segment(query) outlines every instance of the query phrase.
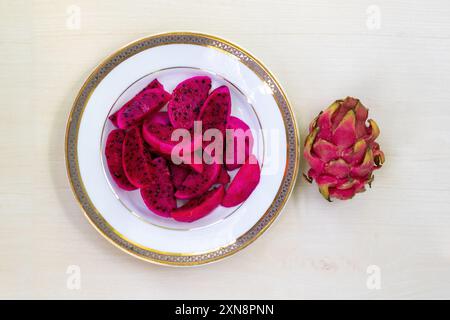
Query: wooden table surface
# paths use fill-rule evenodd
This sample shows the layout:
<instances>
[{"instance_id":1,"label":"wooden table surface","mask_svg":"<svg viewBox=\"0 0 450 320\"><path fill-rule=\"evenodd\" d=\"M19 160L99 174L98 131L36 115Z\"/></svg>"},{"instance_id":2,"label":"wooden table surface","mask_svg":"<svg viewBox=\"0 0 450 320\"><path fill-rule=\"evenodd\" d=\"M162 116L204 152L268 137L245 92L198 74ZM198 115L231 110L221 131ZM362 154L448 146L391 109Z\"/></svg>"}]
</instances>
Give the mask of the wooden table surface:
<instances>
[{"instance_id":1,"label":"wooden table surface","mask_svg":"<svg viewBox=\"0 0 450 320\"><path fill-rule=\"evenodd\" d=\"M272 1L268 0L174 1L153 0L127 1L22 1L0 0L0 171L0 298L164 298L450 298L450 2L443 0L415 1ZM350 201L329 203L323 200L315 187L300 179L281 217L265 235L245 250L221 262L197 268L171 268L145 263L123 253L104 240L85 219L72 195L65 172L64 139L66 120L73 101L84 80L100 60L126 43L149 34L178 30L197 31L221 36L242 46L262 60L281 82L295 110L302 139L312 117L334 100L349 95L358 96L370 109L371 117L377 120L382 132L379 140L388 161L377 173L372 189ZM72 276L76 273L80 281L73 285Z\"/></svg>"}]
</instances>

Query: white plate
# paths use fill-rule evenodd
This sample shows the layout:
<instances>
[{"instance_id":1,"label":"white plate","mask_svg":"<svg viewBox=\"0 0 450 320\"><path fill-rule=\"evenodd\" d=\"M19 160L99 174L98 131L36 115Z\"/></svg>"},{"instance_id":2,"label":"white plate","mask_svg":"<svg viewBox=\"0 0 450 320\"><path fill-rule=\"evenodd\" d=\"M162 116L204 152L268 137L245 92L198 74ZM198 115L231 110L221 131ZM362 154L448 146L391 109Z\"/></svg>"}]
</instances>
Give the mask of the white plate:
<instances>
[{"instance_id":1,"label":"white plate","mask_svg":"<svg viewBox=\"0 0 450 320\"><path fill-rule=\"evenodd\" d=\"M234 253L245 247L263 233L279 214L293 188L298 168L299 143L295 120L288 102L279 84L263 65L246 51L222 39L202 34L179 32L157 35L138 40L117 51L100 64L88 78L77 96L67 125L66 144L66 156L69 179L75 194L90 221L98 231L118 247L135 256L151 262L174 265L196 265L214 261ZM117 188L105 168L103 145L106 136L113 127L107 119L108 115L118 109L154 78L158 79L169 92L182 80L191 76L207 74L212 78L212 88L225 84L229 87L232 95L232 113L245 121L251 128L255 137L254 151L261 165L261 181L249 198L240 207L230 208L219 207L209 215L193 223L181 223L149 213L137 191L126 192Z\"/></svg>"}]
</instances>

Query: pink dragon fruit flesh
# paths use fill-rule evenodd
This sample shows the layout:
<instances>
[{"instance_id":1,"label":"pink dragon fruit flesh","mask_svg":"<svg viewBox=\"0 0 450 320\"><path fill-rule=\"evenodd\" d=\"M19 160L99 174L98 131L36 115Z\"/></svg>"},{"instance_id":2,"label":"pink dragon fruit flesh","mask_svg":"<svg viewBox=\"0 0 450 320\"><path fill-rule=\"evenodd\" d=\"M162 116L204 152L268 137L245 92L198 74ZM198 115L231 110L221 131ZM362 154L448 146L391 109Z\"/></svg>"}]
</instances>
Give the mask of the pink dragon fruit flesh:
<instances>
[{"instance_id":1,"label":"pink dragon fruit flesh","mask_svg":"<svg viewBox=\"0 0 450 320\"><path fill-rule=\"evenodd\" d=\"M174 188L171 179L170 173L165 159L159 157L152 160L152 165L157 173L152 183L147 186L140 189L140 192L146 206L155 214L165 217L170 217L172 212L176 207L176 201L174 195Z\"/></svg>"},{"instance_id":2,"label":"pink dragon fruit flesh","mask_svg":"<svg viewBox=\"0 0 450 320\"><path fill-rule=\"evenodd\" d=\"M260 179L260 167L258 161L254 155L250 155L247 161L240 168L236 175L231 182L225 194L221 204L225 207L233 207L245 201L252 193L259 183Z\"/></svg>"},{"instance_id":3,"label":"pink dragon fruit flesh","mask_svg":"<svg viewBox=\"0 0 450 320\"><path fill-rule=\"evenodd\" d=\"M231 116L231 97L229 89L225 86L218 87L209 94L211 87L211 79L206 76L197 76L185 80L178 84L172 94L165 91L163 86L156 78L109 118L118 129L111 131L107 139L105 149L106 161L113 180L120 188L129 191L139 188L142 199L149 211L159 216L189 223L205 217L220 205L227 207L234 207L247 199L257 186L260 180L260 168L256 157L251 154L254 141L248 125L239 118ZM217 133L222 133L224 146L218 142ZM232 180L228 171L238 169ZM201 121L202 129L198 127L194 121ZM160 111L168 103L166 111ZM226 128L229 136L227 141ZM214 132L208 129L219 130Z\"/></svg>"},{"instance_id":4,"label":"pink dragon fruit flesh","mask_svg":"<svg viewBox=\"0 0 450 320\"><path fill-rule=\"evenodd\" d=\"M323 197L329 201L331 198L350 199L357 193L365 191L365 185L373 181L373 171L381 167L385 159L379 145L375 141L381 131L374 120L368 120L368 111L358 99L348 97L344 100L337 100L313 120L310 126L309 134L305 141L304 156L311 168L306 176L309 181L315 180Z\"/></svg>"},{"instance_id":5,"label":"pink dragon fruit flesh","mask_svg":"<svg viewBox=\"0 0 450 320\"><path fill-rule=\"evenodd\" d=\"M134 127L128 131L125 136L123 146L123 165L125 173L129 181L135 186L139 188L147 186L153 182L155 173L151 163L150 153L146 151L139 127Z\"/></svg>"},{"instance_id":6,"label":"pink dragon fruit flesh","mask_svg":"<svg viewBox=\"0 0 450 320\"><path fill-rule=\"evenodd\" d=\"M152 89L150 88L139 93L122 107L117 114L117 126L122 129L127 129L141 123L147 116L160 110L170 99L171 95L163 89L157 88Z\"/></svg>"},{"instance_id":7,"label":"pink dragon fruit flesh","mask_svg":"<svg viewBox=\"0 0 450 320\"><path fill-rule=\"evenodd\" d=\"M254 141L252 133L249 127L245 122L238 118L231 115L228 120L227 127L227 134L230 136L226 140L225 162L227 170L234 170L240 167L248 158L252 150ZM231 137L234 141L229 141Z\"/></svg>"},{"instance_id":8,"label":"pink dragon fruit flesh","mask_svg":"<svg viewBox=\"0 0 450 320\"><path fill-rule=\"evenodd\" d=\"M170 122L169 120L168 113L165 111L160 111L148 117L146 120L147 121L153 124L157 124L165 126L170 126Z\"/></svg>"},{"instance_id":9,"label":"pink dragon fruit flesh","mask_svg":"<svg viewBox=\"0 0 450 320\"><path fill-rule=\"evenodd\" d=\"M148 89L153 89L158 88L163 90L164 88L162 84L156 79L155 79L149 83L145 88L140 91L140 93ZM118 127L117 121L117 117L118 113L120 110L119 110L110 116L109 117L110 121L117 127Z\"/></svg>"},{"instance_id":10,"label":"pink dragon fruit flesh","mask_svg":"<svg viewBox=\"0 0 450 320\"><path fill-rule=\"evenodd\" d=\"M175 188L175 189L179 189L187 176L191 173L192 170L187 166L182 164L178 165L171 163L170 168L172 181Z\"/></svg>"},{"instance_id":11,"label":"pink dragon fruit flesh","mask_svg":"<svg viewBox=\"0 0 450 320\"><path fill-rule=\"evenodd\" d=\"M136 188L128 179L124 171L122 160L123 147L123 143L125 136L125 130L117 129L110 132L106 141L105 154L109 171L112 177L115 182L121 189L129 191L136 189Z\"/></svg>"},{"instance_id":12,"label":"pink dragon fruit flesh","mask_svg":"<svg viewBox=\"0 0 450 320\"><path fill-rule=\"evenodd\" d=\"M201 173L195 172L190 173L185 179L182 184L175 193L175 197L179 199L189 199L197 197L204 193L216 182L222 168L220 164L214 162L211 164L203 164L203 170Z\"/></svg>"},{"instance_id":13,"label":"pink dragon fruit flesh","mask_svg":"<svg viewBox=\"0 0 450 320\"><path fill-rule=\"evenodd\" d=\"M219 130L224 134L231 111L231 98L229 89L225 86L221 86L212 91L206 100L200 111L199 118L202 122L202 126L204 132L209 129L215 129Z\"/></svg>"},{"instance_id":14,"label":"pink dragon fruit flesh","mask_svg":"<svg viewBox=\"0 0 450 320\"><path fill-rule=\"evenodd\" d=\"M175 129L171 125L168 118L167 113L157 113L158 121L156 121L152 118L149 118L144 122L142 130L144 139L152 148L154 150L162 155L179 158L184 156L184 154L177 154L173 149L180 143L177 141L172 141L172 135ZM196 160L193 158L198 156L195 154L196 148L201 148L201 141L202 137L200 135L196 135L194 140L188 141L184 147L180 146L179 147L187 151L191 158L187 154L186 157L189 160L185 162L196 171L201 172L202 168L201 160Z\"/></svg>"},{"instance_id":15,"label":"pink dragon fruit flesh","mask_svg":"<svg viewBox=\"0 0 450 320\"><path fill-rule=\"evenodd\" d=\"M174 128L180 128L191 129L200 112L200 109L207 97L211 86L211 79L206 76L197 76L190 78L183 81L177 85L172 94L172 98L168 105L168 112L171 123Z\"/></svg>"},{"instance_id":16,"label":"pink dragon fruit flesh","mask_svg":"<svg viewBox=\"0 0 450 320\"><path fill-rule=\"evenodd\" d=\"M225 185L229 183L231 178L226 169L222 166L220 173L217 180L217 183Z\"/></svg>"},{"instance_id":17,"label":"pink dragon fruit flesh","mask_svg":"<svg viewBox=\"0 0 450 320\"><path fill-rule=\"evenodd\" d=\"M224 195L224 188L222 185L208 191L201 196L193 199L189 201L181 207L176 209L172 212L172 217L176 220L182 222L192 222L204 217L209 214L220 205Z\"/></svg>"}]
</instances>

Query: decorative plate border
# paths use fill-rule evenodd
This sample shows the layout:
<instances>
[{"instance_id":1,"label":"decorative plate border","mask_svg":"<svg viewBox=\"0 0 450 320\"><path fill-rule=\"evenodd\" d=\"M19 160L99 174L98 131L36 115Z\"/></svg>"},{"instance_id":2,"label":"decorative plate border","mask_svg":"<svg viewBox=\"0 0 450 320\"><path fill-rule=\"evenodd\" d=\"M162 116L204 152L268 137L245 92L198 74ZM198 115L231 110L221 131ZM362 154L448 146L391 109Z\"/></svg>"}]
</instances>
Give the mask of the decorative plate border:
<instances>
[{"instance_id":1,"label":"decorative plate border","mask_svg":"<svg viewBox=\"0 0 450 320\"><path fill-rule=\"evenodd\" d=\"M74 102L66 127L65 147L66 167L72 190L80 206L91 224L108 240L123 251L143 260L159 264L182 266L188 266L199 265L212 262L231 255L243 249L258 238L275 220L284 206L293 189L298 172L299 164L299 136L295 117L287 98L281 87L273 75L258 60L245 50L236 45L212 35L188 32L172 32L146 37L135 41L120 49L105 59L90 75L81 88ZM91 94L106 75L119 64L130 57L144 50L166 44L190 44L210 47L234 56L250 69L271 88L273 95L282 115L286 130L287 142L287 162L283 178L275 199L269 208L256 224L234 242L228 245L209 252L186 254L160 251L142 246L126 238L111 226L94 206L86 191L80 175L77 154L77 146L79 126L83 113Z\"/></svg>"}]
</instances>

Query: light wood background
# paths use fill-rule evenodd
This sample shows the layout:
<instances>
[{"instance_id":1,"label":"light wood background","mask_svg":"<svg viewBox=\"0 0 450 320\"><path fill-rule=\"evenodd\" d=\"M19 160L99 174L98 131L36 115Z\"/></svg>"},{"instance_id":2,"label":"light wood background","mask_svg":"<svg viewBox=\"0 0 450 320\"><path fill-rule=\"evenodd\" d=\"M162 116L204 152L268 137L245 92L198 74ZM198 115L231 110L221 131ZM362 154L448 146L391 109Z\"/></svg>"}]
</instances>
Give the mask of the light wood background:
<instances>
[{"instance_id":1,"label":"light wood background","mask_svg":"<svg viewBox=\"0 0 450 320\"><path fill-rule=\"evenodd\" d=\"M174 1L151 0L129 1L20 1L0 0L0 298L175 298L450 298L450 2L443 0L355 1L274 1L270 0ZM326 203L315 188L300 179L280 219L265 235L241 253L215 264L196 268L169 268L145 263L123 253L104 240L86 221L71 193L66 176L64 158L64 136L66 120L73 101L84 80L99 61L121 46L137 38L154 33L176 30L188 30L214 34L235 42L259 57L280 80L294 106L302 137L313 116L335 99L349 95L360 97L382 129L380 142L388 161L377 174L372 190L347 202ZM70 265L80 266L82 288L72 291L67 286L67 270ZM367 288L367 268L372 265L379 266L381 285L379 290ZM79 29L74 14L80 9Z\"/></svg>"}]
</instances>

